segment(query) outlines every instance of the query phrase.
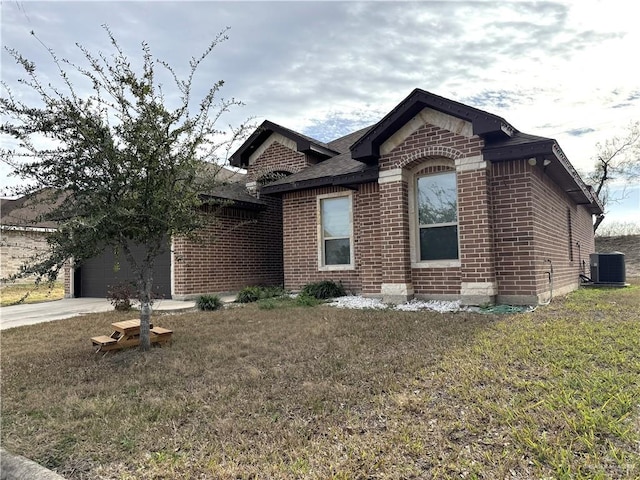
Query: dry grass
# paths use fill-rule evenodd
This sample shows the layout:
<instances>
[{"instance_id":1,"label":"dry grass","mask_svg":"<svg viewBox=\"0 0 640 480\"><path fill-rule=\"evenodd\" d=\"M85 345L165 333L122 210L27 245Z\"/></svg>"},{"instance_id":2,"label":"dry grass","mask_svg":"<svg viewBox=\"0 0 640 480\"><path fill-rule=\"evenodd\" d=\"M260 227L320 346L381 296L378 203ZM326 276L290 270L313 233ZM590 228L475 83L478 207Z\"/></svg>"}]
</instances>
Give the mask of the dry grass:
<instances>
[{"instance_id":1,"label":"dry grass","mask_svg":"<svg viewBox=\"0 0 640 480\"><path fill-rule=\"evenodd\" d=\"M36 303L57 300L64 298L64 285L61 283L55 283L51 285L43 283L36 285L33 283L25 284L7 284L0 286L0 306L7 306L22 303Z\"/></svg>"},{"instance_id":2,"label":"dry grass","mask_svg":"<svg viewBox=\"0 0 640 480\"><path fill-rule=\"evenodd\" d=\"M174 345L142 354L134 350L103 356L93 354L88 337L109 332L109 323L131 316L113 312L9 330L2 333L2 445L10 451L27 456L73 479L96 478L134 479L179 478L243 479L262 478L362 479L367 478L488 478L635 479L640 477L640 288L636 285L626 290L583 290L530 314L500 316L339 310L324 306L310 308L277 305L236 307L220 311L155 317L155 324L174 329Z\"/></svg>"}]
</instances>

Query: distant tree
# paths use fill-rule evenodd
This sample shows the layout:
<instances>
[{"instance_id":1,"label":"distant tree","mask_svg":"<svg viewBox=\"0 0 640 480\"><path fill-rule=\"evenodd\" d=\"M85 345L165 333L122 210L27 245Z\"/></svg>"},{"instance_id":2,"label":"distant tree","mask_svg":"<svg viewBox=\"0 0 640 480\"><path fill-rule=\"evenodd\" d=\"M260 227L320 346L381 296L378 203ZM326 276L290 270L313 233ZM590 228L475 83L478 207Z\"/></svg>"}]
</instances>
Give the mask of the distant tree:
<instances>
[{"instance_id":1,"label":"distant tree","mask_svg":"<svg viewBox=\"0 0 640 480\"><path fill-rule=\"evenodd\" d=\"M625 236L640 235L640 223L615 221L613 222L608 222L604 224L598 229L597 236L602 237Z\"/></svg>"},{"instance_id":2,"label":"distant tree","mask_svg":"<svg viewBox=\"0 0 640 480\"><path fill-rule=\"evenodd\" d=\"M620 196L612 196L610 187L613 182L617 180L632 182L640 180L640 122L635 122L628 126L623 136L617 136L596 145L597 152L595 160L594 170L586 177L592 185L605 207L620 200L624 197L624 193ZM596 217L593 228L595 233L604 219L606 214L601 214Z\"/></svg>"},{"instance_id":3,"label":"distant tree","mask_svg":"<svg viewBox=\"0 0 640 480\"><path fill-rule=\"evenodd\" d=\"M136 275L137 296L141 306L141 350L150 348L149 330L155 258L168 248L167 239L177 235L192 235L207 222L205 197L200 194L216 182L215 177L232 146L249 130L247 125L222 130L218 124L224 114L241 103L234 99L218 99L223 80L214 83L194 105L193 79L197 69L219 43L227 39L226 30L218 34L201 56L192 58L186 78L181 80L170 64L153 58L148 43L142 43L141 67L136 70L108 27L103 26L114 50L112 55L94 54L77 44L88 65L82 66L59 57L32 33L48 52L61 77L60 86L55 86L37 72L36 65L13 49L6 48L27 75L18 80L19 95L15 94L4 80L0 108L3 122L0 133L11 147L0 149L0 159L11 166L14 174L27 182L13 194L46 193L46 201L51 206L42 219L57 221L57 231L48 235L50 254L22 267L18 277L34 274L43 279L54 280L67 261L82 262L109 248L123 253ZM157 70L169 79L177 94L170 97L175 106L169 107ZM73 84L70 73L88 83L83 91ZM131 251L140 244L146 248L146 255L139 259ZM26 104L24 99L33 97L34 92L38 103Z\"/></svg>"}]
</instances>

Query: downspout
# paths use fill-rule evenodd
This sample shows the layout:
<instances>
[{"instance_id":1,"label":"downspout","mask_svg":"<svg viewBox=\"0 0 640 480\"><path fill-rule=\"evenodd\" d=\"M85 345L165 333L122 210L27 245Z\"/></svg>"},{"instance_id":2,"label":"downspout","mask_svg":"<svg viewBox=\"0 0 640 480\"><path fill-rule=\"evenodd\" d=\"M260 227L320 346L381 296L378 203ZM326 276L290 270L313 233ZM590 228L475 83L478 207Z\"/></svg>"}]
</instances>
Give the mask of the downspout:
<instances>
[{"instance_id":1,"label":"downspout","mask_svg":"<svg viewBox=\"0 0 640 480\"><path fill-rule=\"evenodd\" d=\"M549 305L553 297L553 267L552 262L549 258L544 261L549 262L550 266L548 271L543 272L547 274L549 280L549 284L550 294L548 300L544 302L539 301L538 305L543 306Z\"/></svg>"}]
</instances>

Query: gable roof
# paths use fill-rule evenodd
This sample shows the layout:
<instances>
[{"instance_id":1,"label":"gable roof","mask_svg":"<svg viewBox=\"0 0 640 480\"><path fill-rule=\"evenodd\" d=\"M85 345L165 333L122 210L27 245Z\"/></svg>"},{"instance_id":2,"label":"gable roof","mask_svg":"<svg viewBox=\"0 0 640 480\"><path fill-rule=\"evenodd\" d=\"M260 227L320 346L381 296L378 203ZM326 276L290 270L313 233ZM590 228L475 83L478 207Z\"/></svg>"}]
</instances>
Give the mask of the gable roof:
<instances>
[{"instance_id":1,"label":"gable roof","mask_svg":"<svg viewBox=\"0 0 640 480\"><path fill-rule=\"evenodd\" d=\"M378 167L369 165L351 158L350 146L373 127L369 126L327 143L331 149L339 151L338 155L306 168L298 173L279 179L262 187L261 191L266 194L287 191L294 189L313 188L334 185L351 185L368 181L376 181L378 177Z\"/></svg>"},{"instance_id":2,"label":"gable roof","mask_svg":"<svg viewBox=\"0 0 640 480\"><path fill-rule=\"evenodd\" d=\"M555 139L528 134L518 131L502 117L434 94L420 89L415 89L389 113L377 123L327 143L323 143L268 121L264 122L231 158L233 166L246 166L251 153L275 131L296 142L297 150L301 152L319 151L328 158L296 174L278 180L262 187L263 193L279 193L326 185L338 185L348 181L374 181L373 174L377 174L377 163L380 156L380 146L421 111L426 107L471 123L473 133L484 140L483 155L484 160L496 162L527 158L533 158L545 165L545 172L578 204L589 205L591 213L602 213L603 207L599 199L584 182L566 157Z\"/></svg>"},{"instance_id":3,"label":"gable roof","mask_svg":"<svg viewBox=\"0 0 640 480\"><path fill-rule=\"evenodd\" d=\"M368 162L376 161L380 155L379 147L398 130L422 110L428 108L468 121L472 124L473 134L483 137L494 138L507 138L512 135L515 129L501 117L419 89L415 89L389 113L351 146L352 158Z\"/></svg>"},{"instance_id":4,"label":"gable roof","mask_svg":"<svg viewBox=\"0 0 640 480\"><path fill-rule=\"evenodd\" d=\"M230 158L230 164L235 167L245 168L249 162L249 158L254 151L274 133L277 133L295 142L297 151L303 153L313 153L316 155L327 158L334 156L341 153L332 149L325 143L302 134L276 124L267 120L263 122Z\"/></svg>"}]
</instances>

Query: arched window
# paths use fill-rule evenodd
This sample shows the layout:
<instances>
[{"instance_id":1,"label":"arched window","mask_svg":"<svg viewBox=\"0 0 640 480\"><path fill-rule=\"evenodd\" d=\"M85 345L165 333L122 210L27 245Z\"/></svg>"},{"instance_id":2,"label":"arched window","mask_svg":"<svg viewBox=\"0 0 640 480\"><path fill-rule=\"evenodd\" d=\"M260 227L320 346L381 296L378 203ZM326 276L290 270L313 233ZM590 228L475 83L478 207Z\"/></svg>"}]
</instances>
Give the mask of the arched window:
<instances>
[{"instance_id":1,"label":"arched window","mask_svg":"<svg viewBox=\"0 0 640 480\"><path fill-rule=\"evenodd\" d=\"M419 261L444 260L455 260L459 258L458 235L457 192L456 173L451 170L416 177L416 210L417 216Z\"/></svg>"}]
</instances>

